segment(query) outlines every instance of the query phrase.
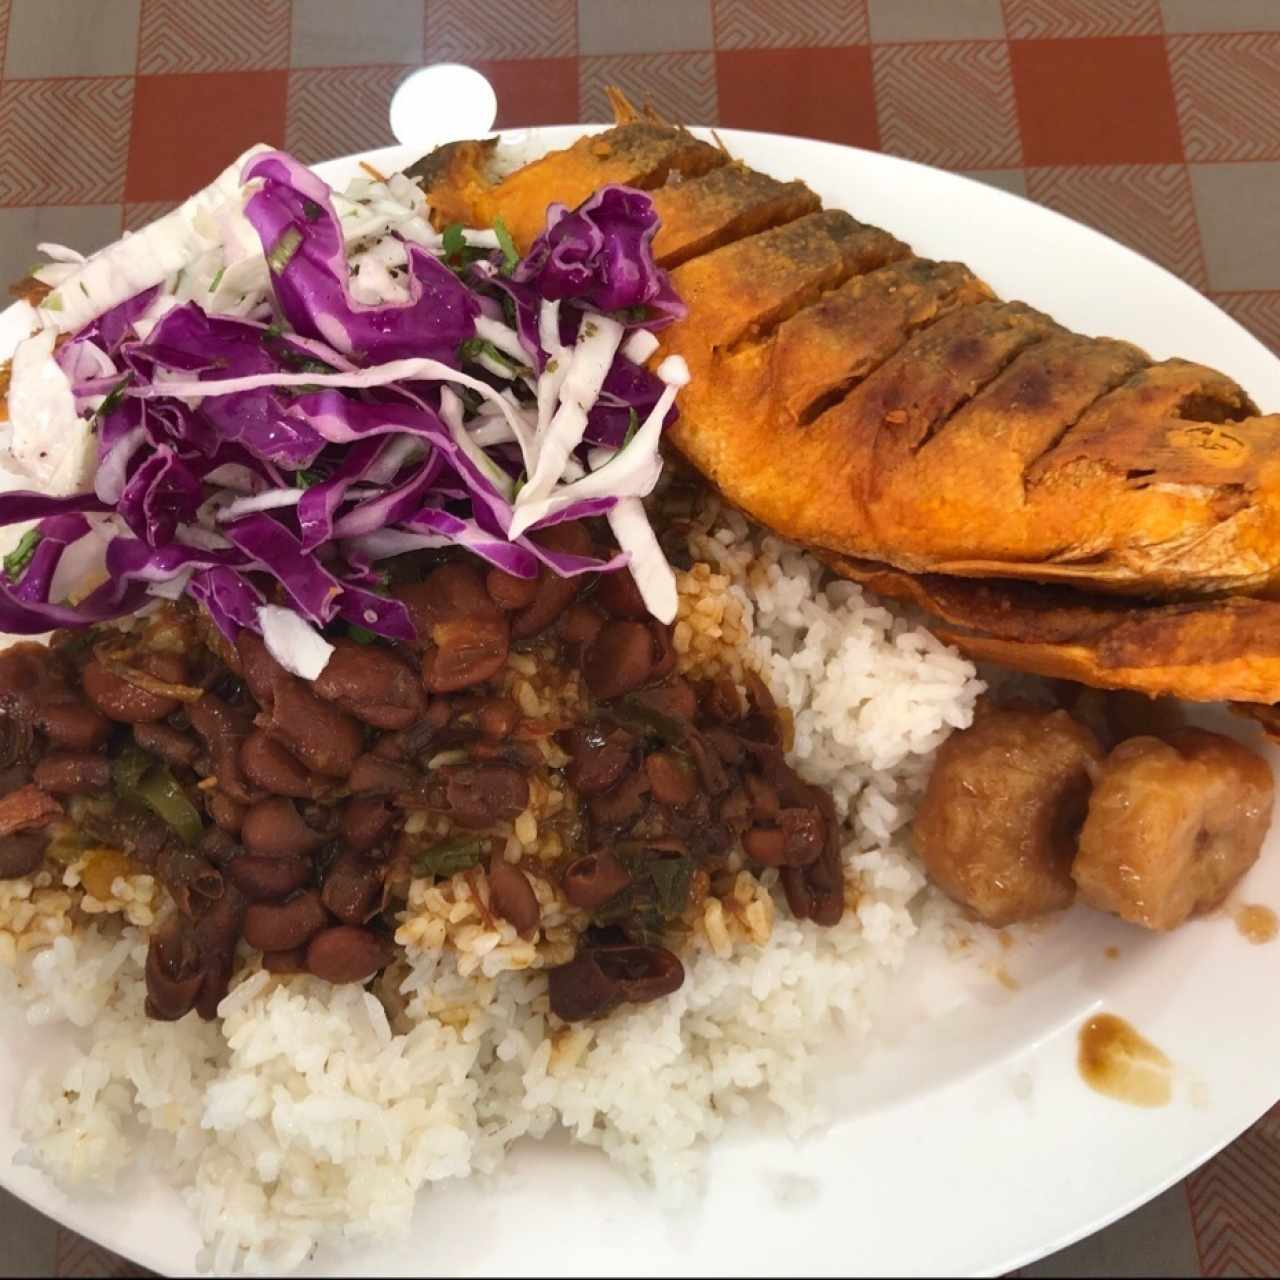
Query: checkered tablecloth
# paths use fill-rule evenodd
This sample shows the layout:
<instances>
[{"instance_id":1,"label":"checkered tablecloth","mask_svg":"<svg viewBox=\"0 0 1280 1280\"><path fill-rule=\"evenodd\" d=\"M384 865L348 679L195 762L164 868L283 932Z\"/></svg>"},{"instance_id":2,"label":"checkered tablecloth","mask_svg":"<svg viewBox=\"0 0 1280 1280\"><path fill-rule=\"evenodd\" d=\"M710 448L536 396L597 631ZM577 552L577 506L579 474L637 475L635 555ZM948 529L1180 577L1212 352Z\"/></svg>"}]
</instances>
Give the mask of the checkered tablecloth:
<instances>
[{"instance_id":1,"label":"checkered tablecloth","mask_svg":"<svg viewBox=\"0 0 1280 1280\"><path fill-rule=\"evenodd\" d=\"M38 239L91 249L162 213L256 140L283 145L307 161L390 143L387 102L412 67L449 59L478 67L497 89L500 126L607 120L604 86L613 82L672 119L814 136L882 150L969 174L1053 207L1125 241L1193 284L1280 352L1280 0L0 0L0 275L13 280L25 272ZM1194 1176L1115 1226L1023 1274L1266 1276L1280 1271L1280 1109ZM0 1276L141 1274L0 1195Z\"/></svg>"}]
</instances>

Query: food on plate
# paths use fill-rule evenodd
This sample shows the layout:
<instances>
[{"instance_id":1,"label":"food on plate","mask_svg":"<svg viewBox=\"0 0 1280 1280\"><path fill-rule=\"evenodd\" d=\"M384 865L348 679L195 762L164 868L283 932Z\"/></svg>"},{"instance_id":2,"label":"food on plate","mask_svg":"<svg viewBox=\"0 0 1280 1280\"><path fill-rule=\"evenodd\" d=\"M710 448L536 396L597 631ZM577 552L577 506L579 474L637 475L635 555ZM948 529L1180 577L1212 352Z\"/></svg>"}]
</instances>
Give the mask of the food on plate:
<instances>
[{"instance_id":1,"label":"food on plate","mask_svg":"<svg viewBox=\"0 0 1280 1280\"><path fill-rule=\"evenodd\" d=\"M1167 740L1139 736L1117 746L1108 757L1092 794L1071 873L1084 900L1151 930L1173 929L1191 916L1217 908L1258 857L1271 817L1274 786L1271 771L1262 759L1229 737L1189 728L1172 733Z\"/></svg>"},{"instance_id":2,"label":"food on plate","mask_svg":"<svg viewBox=\"0 0 1280 1280\"><path fill-rule=\"evenodd\" d=\"M835 1012L866 1034L886 976L902 963L924 880L902 837L933 749L967 719L980 687L971 665L726 507L658 449L688 377L680 359L645 364L684 306L654 255L659 215L643 192L612 185L544 218L545 236L521 256L507 228L431 227L424 197L404 175L362 177L336 193L285 154L257 149L170 216L87 259L54 246L17 312L32 327L10 367L0 507L10 540L0 584L0 824L0 984L6 1011L69 1027L74 1058L29 1075L19 1117L27 1157L62 1180L111 1182L139 1156L159 1161L200 1212L212 1270L289 1268L317 1243L407 1230L414 1193L428 1182L494 1168L511 1142L561 1124L676 1197L695 1189L701 1143L760 1091L799 1128L811 1122L812 1062ZM768 184L743 170L710 183L723 207ZM809 198L797 184L775 184L776 207ZM939 945L953 915L922 921Z\"/></svg>"},{"instance_id":3,"label":"food on plate","mask_svg":"<svg viewBox=\"0 0 1280 1280\"><path fill-rule=\"evenodd\" d=\"M1280 701L1280 647L1271 592L1280 562L1280 506L1271 459L1279 432L1239 386L1215 370L1179 359L1156 362L1130 343L1074 334L1022 302L1004 302L962 265L924 260L890 234L749 177L728 157L616 99L617 127L500 177L481 144L454 144L421 170L427 193L461 215L505 218L521 244L541 225L528 212L617 175L652 192L675 267L671 282L690 308L686 320L663 334L662 353L682 355L693 375L669 438L729 500L776 531L822 552L839 571L943 616L948 640L978 658L1093 684L1207 700Z\"/></svg>"},{"instance_id":4,"label":"food on plate","mask_svg":"<svg viewBox=\"0 0 1280 1280\"><path fill-rule=\"evenodd\" d=\"M1077 892L1090 905L1152 930L1167 930L1218 906L1257 859L1270 822L1274 785L1270 767L1257 754L1225 735L1187 727L1172 728L1163 738L1149 735L1127 737L1106 754L1094 732L1064 710L1023 706L981 707L972 725L952 735L941 747L911 830L915 844L932 882L985 923L998 927L1070 906Z\"/></svg>"},{"instance_id":5,"label":"food on plate","mask_svg":"<svg viewBox=\"0 0 1280 1280\"><path fill-rule=\"evenodd\" d=\"M1271 731L1279 732L1269 701L1280 687L1280 601L1233 596L1163 604L1143 604L1031 582L1008 583L932 574L912 575L882 565L822 554L833 570L883 596L913 604L938 618L936 634L978 660L1098 687L1126 690L1155 698L1173 694L1194 701L1228 700Z\"/></svg>"},{"instance_id":6,"label":"food on plate","mask_svg":"<svg viewBox=\"0 0 1280 1280\"><path fill-rule=\"evenodd\" d=\"M4 1012L67 1025L68 1056L27 1075L17 1109L24 1159L64 1181L112 1183L142 1158L188 1195L206 1244L199 1265L217 1272L293 1268L323 1242L351 1245L409 1232L415 1193L429 1183L495 1169L513 1142L563 1128L678 1200L697 1189L702 1145L762 1095L796 1132L814 1123L815 1064L833 1021L867 1042L910 946L943 949L971 924L925 877L995 924L1057 909L1076 892L1069 868L1090 785L1143 715L1065 684L1049 691L1068 709L975 707L984 685L971 661L726 503L662 445L711 394L690 378L718 378L691 338L719 341L729 362L772 343L780 402L815 420L914 333L973 322L974 355L1048 322L1000 303L964 266L919 260L889 234L820 207L806 186L757 174L682 131L639 119L491 184L494 143L457 143L399 174L368 173L336 192L285 153L257 147L171 215L86 259L57 245L23 288L0 447L0 521L12 536L1 576L0 805L0 990ZM1222 825L1230 751L1197 748L1207 827L1245 863L1242 829ZM741 244L751 286L726 294L718 255ZM935 351L917 372L942 381L949 356Z\"/></svg>"},{"instance_id":7,"label":"food on plate","mask_svg":"<svg viewBox=\"0 0 1280 1280\"><path fill-rule=\"evenodd\" d=\"M915 845L932 881L986 923L998 927L1067 907L1076 896L1071 869L1094 778L1104 754L1094 734L1064 711L1022 707L983 709L969 728L954 734L939 749L927 789L911 827Z\"/></svg>"}]
</instances>

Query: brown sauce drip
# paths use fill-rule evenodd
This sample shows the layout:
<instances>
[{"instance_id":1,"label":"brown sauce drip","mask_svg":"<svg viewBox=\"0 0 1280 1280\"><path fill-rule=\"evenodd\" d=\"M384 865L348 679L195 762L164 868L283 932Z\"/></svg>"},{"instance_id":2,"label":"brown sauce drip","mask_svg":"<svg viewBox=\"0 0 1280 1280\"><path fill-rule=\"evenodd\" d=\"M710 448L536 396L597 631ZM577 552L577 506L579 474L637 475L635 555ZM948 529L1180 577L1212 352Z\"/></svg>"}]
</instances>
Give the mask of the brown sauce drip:
<instances>
[{"instance_id":1,"label":"brown sauce drip","mask_svg":"<svg viewBox=\"0 0 1280 1280\"><path fill-rule=\"evenodd\" d=\"M1167 1105L1172 1098L1172 1063L1162 1051L1138 1033L1129 1023L1111 1014L1097 1014L1082 1026L1079 1034L1078 1067L1081 1077L1096 1091L1116 1100L1138 1106L1155 1107Z\"/></svg>"},{"instance_id":2,"label":"brown sauce drip","mask_svg":"<svg viewBox=\"0 0 1280 1280\"><path fill-rule=\"evenodd\" d=\"M1275 911L1268 907L1257 904L1248 904L1239 908L1234 917L1235 924L1238 931L1246 940L1255 945L1261 945L1275 940L1280 931L1280 922Z\"/></svg>"}]
</instances>

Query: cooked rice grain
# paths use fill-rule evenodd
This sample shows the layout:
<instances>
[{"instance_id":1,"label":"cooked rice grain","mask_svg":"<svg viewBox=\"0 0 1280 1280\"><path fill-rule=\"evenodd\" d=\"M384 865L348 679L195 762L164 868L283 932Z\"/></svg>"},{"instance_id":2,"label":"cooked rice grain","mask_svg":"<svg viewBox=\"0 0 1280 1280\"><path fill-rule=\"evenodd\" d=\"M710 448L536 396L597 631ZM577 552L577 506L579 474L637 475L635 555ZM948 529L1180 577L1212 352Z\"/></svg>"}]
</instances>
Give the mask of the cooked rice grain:
<instances>
[{"instance_id":1,"label":"cooked rice grain","mask_svg":"<svg viewBox=\"0 0 1280 1280\"><path fill-rule=\"evenodd\" d=\"M405 1235L417 1191L429 1183L495 1169L512 1141L563 1126L678 1202L698 1188L706 1144L759 1098L769 1102L794 1134L814 1125L815 1052L837 1023L870 1044L884 987L918 930L910 906L921 899L924 877L901 837L937 746L951 729L968 723L981 686L970 664L848 583L831 583L815 561L708 501L690 540L697 568L681 575L677 648L686 671L740 677L753 665L795 714L795 767L831 789L844 824L847 915L831 930L793 921L778 905L775 873L740 873L716 899L700 881L687 917L686 982L674 995L585 1026L566 1027L550 1014L542 967L572 946L572 921L546 880L536 878L545 927L529 942L487 915L483 877L413 883L399 930L408 953L381 982L385 1004L365 990L251 971L225 999L218 1024L148 1022L141 1007L145 935L127 925L115 940L96 927L66 938L63 889L0 885L0 945L35 928L49 945L31 955L13 941L0 984L27 1005L27 1019L87 1028L71 1067L30 1076L18 1110L28 1158L62 1180L110 1179L131 1164L142 1143L171 1184L184 1188L207 1245L200 1264L218 1272L288 1270L320 1243L346 1247ZM540 716L554 716L576 695L573 686L540 687L541 663L523 652L509 658L508 693ZM519 818L503 852L514 861L548 856L545 814ZM933 932L950 917L930 904Z\"/></svg>"}]
</instances>

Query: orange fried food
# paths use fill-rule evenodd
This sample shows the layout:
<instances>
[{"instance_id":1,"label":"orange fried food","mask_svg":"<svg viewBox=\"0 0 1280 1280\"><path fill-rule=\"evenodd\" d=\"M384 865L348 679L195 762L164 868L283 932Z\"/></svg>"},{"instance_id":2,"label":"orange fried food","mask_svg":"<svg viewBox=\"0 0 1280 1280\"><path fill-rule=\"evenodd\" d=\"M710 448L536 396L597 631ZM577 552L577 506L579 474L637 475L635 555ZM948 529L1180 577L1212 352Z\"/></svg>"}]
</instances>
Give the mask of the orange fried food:
<instances>
[{"instance_id":1,"label":"orange fried food","mask_svg":"<svg viewBox=\"0 0 1280 1280\"><path fill-rule=\"evenodd\" d=\"M692 371L669 439L731 502L777 532L822 553L840 571L916 602L952 624L942 634L975 656L1106 687L1262 704L1280 701L1280 571L1280 415L1261 415L1242 388L1218 371L1178 358L1157 362L1129 342L1076 334L1024 303L1002 301L964 265L923 259L891 234L819 205L803 182L755 173L712 145L635 110L615 94L619 124L495 181L479 148L427 159L429 199L484 223L500 213L524 245L539 231L549 202L575 203L606 182L627 182L650 191L663 220L654 247L690 311L666 331L654 360L680 353Z\"/></svg>"},{"instance_id":2,"label":"orange fried food","mask_svg":"<svg viewBox=\"0 0 1280 1280\"><path fill-rule=\"evenodd\" d=\"M969 729L952 734L939 749L933 771L913 824L913 840L932 881L989 925L1002 926L1068 907L1076 894L1070 871L1095 774L1104 754L1093 733L1062 710L1011 707L981 709Z\"/></svg>"},{"instance_id":3,"label":"orange fried food","mask_svg":"<svg viewBox=\"0 0 1280 1280\"><path fill-rule=\"evenodd\" d=\"M1091 799L1071 872L1083 898L1095 906L1152 930L1171 930L1191 916L1217 907L1257 858L1269 824L1273 800L1273 779L1265 761L1227 736L1187 728L1170 735L1168 742L1154 737L1133 738L1121 744L1108 756Z\"/></svg>"},{"instance_id":4,"label":"orange fried food","mask_svg":"<svg viewBox=\"0 0 1280 1280\"><path fill-rule=\"evenodd\" d=\"M879 594L916 605L940 621L930 624L936 635L975 659L1102 688L1130 690L1151 696L1174 695L1193 701L1227 700L1250 704L1280 701L1280 601L1235 596L1170 604L1149 604L1038 584L958 578L937 574L913 575L885 566L839 557L823 556L835 571Z\"/></svg>"}]
</instances>

